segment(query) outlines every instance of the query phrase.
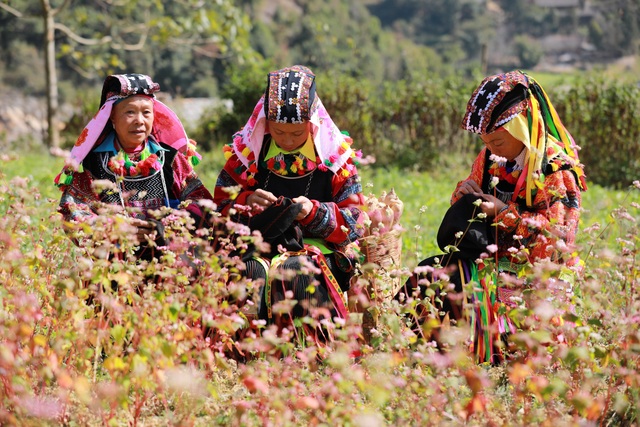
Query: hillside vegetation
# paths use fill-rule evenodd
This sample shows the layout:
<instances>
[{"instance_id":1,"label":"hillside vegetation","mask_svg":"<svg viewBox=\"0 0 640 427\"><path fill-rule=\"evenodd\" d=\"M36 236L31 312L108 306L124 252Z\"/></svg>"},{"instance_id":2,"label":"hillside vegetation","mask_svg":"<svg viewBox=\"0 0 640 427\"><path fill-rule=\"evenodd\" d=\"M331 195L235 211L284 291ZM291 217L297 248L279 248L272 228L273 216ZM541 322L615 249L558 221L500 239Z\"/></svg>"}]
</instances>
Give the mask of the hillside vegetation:
<instances>
[{"instance_id":1,"label":"hillside vegetation","mask_svg":"<svg viewBox=\"0 0 640 427\"><path fill-rule=\"evenodd\" d=\"M459 122L472 89L487 72L523 67L541 82L580 147L588 181L575 251L585 265L564 299L552 291L564 273L550 263L537 265L508 314L519 330L509 337L509 359L496 367L477 363L470 351L470 321L464 320L443 330L442 352L428 337L436 325L429 322L414 333L407 322L422 306L436 314L441 307L434 291L446 292L446 279L430 285L435 298L368 301L357 292L351 302L363 305L345 321L324 324L334 339L329 347L311 345L299 334L303 322L316 325L317 319L308 316L278 337L274 327L251 319L250 304L241 309L235 304L256 286L236 273L244 267L233 254L236 248L262 239L238 235L230 218L217 218L214 228L192 236L188 219L176 214L165 231L173 240L160 259L150 263L124 262L136 245L117 216L83 231L96 236L95 243L79 249L67 236L57 209L60 193L51 182L64 163L31 134L12 141L0 136L0 426L302 425L371 426L393 425L456 426L631 426L640 424L640 117L640 89L630 67L599 69L596 63L638 53L640 0L592 1L590 19L571 11L538 7L528 0L345 0L134 1L66 3L56 19L89 40L119 36L126 45L136 42L129 30L149 29L145 49L128 51L105 44L86 46L58 31L56 37L61 100L74 111L63 125L63 148L68 149L97 109L100 86L107 73L136 71L151 74L171 97L220 97L233 100L234 107L209 110L189 134L197 140L204 159L196 170L206 186L212 189L224 160L221 147L244 123L263 89L266 71L295 63L308 64L317 73L318 93L335 121L375 163L359 167L365 194L393 191L406 203L401 222L402 253L399 264L389 271L369 263L353 289L372 287L380 295L409 276L422 258L440 253L434 239L456 182L466 176L480 142L460 130ZM42 2L19 0L0 3L0 83L41 99L44 95ZM537 66L549 58L537 43L548 34L579 34L590 48L567 74L542 72ZM198 253L198 274L192 278L175 260ZM363 309L378 321L367 340L363 331ZM217 251L212 249L213 229L230 238ZM496 54L483 55L483 46L496 46Z\"/></svg>"}]
</instances>

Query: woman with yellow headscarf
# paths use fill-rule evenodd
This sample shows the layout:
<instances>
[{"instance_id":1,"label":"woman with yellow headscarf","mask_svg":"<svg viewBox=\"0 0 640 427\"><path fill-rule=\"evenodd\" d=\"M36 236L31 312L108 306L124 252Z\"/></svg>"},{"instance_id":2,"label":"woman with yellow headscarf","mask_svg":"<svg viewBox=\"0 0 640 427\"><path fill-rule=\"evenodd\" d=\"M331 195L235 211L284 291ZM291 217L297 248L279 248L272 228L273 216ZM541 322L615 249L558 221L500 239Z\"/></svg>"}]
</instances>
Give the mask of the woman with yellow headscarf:
<instances>
[{"instance_id":1,"label":"woman with yellow headscarf","mask_svg":"<svg viewBox=\"0 0 640 427\"><path fill-rule=\"evenodd\" d=\"M479 135L485 146L476 157L468 177L458 183L451 199L451 205L438 232L438 244L445 254L425 259L420 265L425 272L415 274L407 281L404 292L408 296L419 288L425 296L425 287L417 284L437 280L435 266L447 267L450 281L456 288L443 301L442 311L452 319L462 319L462 292L466 283L474 282L482 285L471 296L473 307L470 321L473 327L473 348L479 360L495 363L503 359L500 341L516 329L507 316L497 314L502 303L508 305L514 291L506 286L490 284L478 274L492 260L496 267L493 274L504 273L521 276L527 268L540 261L547 260L566 265L565 279L581 267L574 246L581 208L581 191L586 190L585 177L574 140L562 123L544 90L532 77L519 70L487 77L476 88L468 102L462 125L465 130Z\"/></svg>"}]
</instances>

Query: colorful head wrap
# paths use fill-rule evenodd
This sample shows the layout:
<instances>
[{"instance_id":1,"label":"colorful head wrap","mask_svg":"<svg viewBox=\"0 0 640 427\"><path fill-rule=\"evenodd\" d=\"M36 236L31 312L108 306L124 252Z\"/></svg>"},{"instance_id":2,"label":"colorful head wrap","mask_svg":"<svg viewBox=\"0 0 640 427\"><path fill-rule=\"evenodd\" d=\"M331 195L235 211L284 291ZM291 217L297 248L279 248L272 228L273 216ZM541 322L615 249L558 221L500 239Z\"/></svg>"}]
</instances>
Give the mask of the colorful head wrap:
<instances>
[{"instance_id":1,"label":"colorful head wrap","mask_svg":"<svg viewBox=\"0 0 640 427\"><path fill-rule=\"evenodd\" d=\"M568 168L575 173L581 189L586 190L586 179L577 152L579 148L571 135L562 123L556 111L544 90L532 77L518 70L486 77L474 91L468 103L462 123L462 129L481 135L489 134L502 127L527 147L527 156L525 160L526 180L526 202L529 207L532 203L532 194L535 190L537 181L542 181L545 173L549 173L562 168Z\"/></svg>"},{"instance_id":2,"label":"colorful head wrap","mask_svg":"<svg viewBox=\"0 0 640 427\"><path fill-rule=\"evenodd\" d=\"M110 118L113 107L118 101L133 96L141 95L150 97L154 102L154 122L151 134L156 141L162 142L181 152L189 158L194 165L198 163L201 157L196 151L192 140L189 140L181 122L175 113L168 107L157 99L154 94L161 89L159 84L152 81L149 76L141 74L122 74L118 75L111 75L106 78L103 85L99 110L82 131L70 153L70 162L56 178L55 183L60 187L71 184L73 174L91 150L97 146L112 129Z\"/></svg>"},{"instance_id":3,"label":"colorful head wrap","mask_svg":"<svg viewBox=\"0 0 640 427\"><path fill-rule=\"evenodd\" d=\"M297 65L292 67L279 70L269 73L268 77L267 86L265 93L268 101L265 105L265 113L268 120L283 123L302 123L310 118L318 104L314 104L315 99L315 76L309 68Z\"/></svg>"},{"instance_id":4,"label":"colorful head wrap","mask_svg":"<svg viewBox=\"0 0 640 427\"><path fill-rule=\"evenodd\" d=\"M315 91L315 76L309 68L296 65L269 73L267 89L256 105L253 112L245 126L233 136L233 143L226 153L227 156L234 152L247 170L247 180L251 183L257 171L256 160L259 156L266 131L266 121L271 120L286 123L302 123L308 120L311 124L311 132L320 163L319 167L336 173L344 166L348 158L362 155L351 150L352 139L347 135L341 132L332 120Z\"/></svg>"},{"instance_id":5,"label":"colorful head wrap","mask_svg":"<svg viewBox=\"0 0 640 427\"><path fill-rule=\"evenodd\" d=\"M152 81L149 76L141 74L124 74L120 75L111 75L106 78L103 85L100 104L101 108L108 100L114 99L116 100L126 98L130 96L139 95L146 95L155 98L154 94L160 90L160 85Z\"/></svg>"}]
</instances>

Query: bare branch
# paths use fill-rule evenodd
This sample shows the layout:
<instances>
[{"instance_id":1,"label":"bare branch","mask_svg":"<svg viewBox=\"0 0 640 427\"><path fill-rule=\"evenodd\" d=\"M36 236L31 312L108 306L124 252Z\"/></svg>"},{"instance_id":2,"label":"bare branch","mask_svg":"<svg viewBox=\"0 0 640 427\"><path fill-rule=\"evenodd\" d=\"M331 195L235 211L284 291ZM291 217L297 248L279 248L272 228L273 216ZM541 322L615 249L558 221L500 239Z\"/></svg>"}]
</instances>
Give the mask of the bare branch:
<instances>
[{"instance_id":1,"label":"bare branch","mask_svg":"<svg viewBox=\"0 0 640 427\"><path fill-rule=\"evenodd\" d=\"M212 44L217 45L223 43L223 38L215 36L213 37L203 38L198 35L194 35L187 38L180 38L172 37L167 41L174 46L184 46L189 48L200 45L210 45Z\"/></svg>"},{"instance_id":2,"label":"bare branch","mask_svg":"<svg viewBox=\"0 0 640 427\"><path fill-rule=\"evenodd\" d=\"M134 44L129 44L115 41L112 36L105 36L100 39L88 39L78 35L66 26L60 23L55 23L54 28L63 32L73 40L80 44L93 46L110 43L111 48L132 51L140 50L145 46L148 35L148 29L144 27L145 31L140 34L140 38L138 42Z\"/></svg>"},{"instance_id":3,"label":"bare branch","mask_svg":"<svg viewBox=\"0 0 640 427\"><path fill-rule=\"evenodd\" d=\"M220 56L219 54L210 50L204 49L198 46L192 46L192 50L197 53L203 56L211 58L219 58Z\"/></svg>"},{"instance_id":4,"label":"bare branch","mask_svg":"<svg viewBox=\"0 0 640 427\"><path fill-rule=\"evenodd\" d=\"M63 3L63 4L56 8L51 11L52 15L53 16L54 16L63 11L71 2L71 0L65 0Z\"/></svg>"},{"instance_id":5,"label":"bare branch","mask_svg":"<svg viewBox=\"0 0 640 427\"><path fill-rule=\"evenodd\" d=\"M82 37L78 35L66 26L58 22L54 23L54 28L63 32L73 40L81 44L86 45L95 45L104 44L108 43L112 41L112 36L105 36L100 39L89 39Z\"/></svg>"},{"instance_id":6,"label":"bare branch","mask_svg":"<svg viewBox=\"0 0 640 427\"><path fill-rule=\"evenodd\" d=\"M190 49L194 52L199 54L203 56L215 59L226 59L231 58L237 55L235 52L231 52L224 54L220 53L219 48L214 51L212 49L200 46L193 42L189 44L188 40L182 39L172 39L167 42L173 46L181 46ZM198 42L201 44L211 44L216 45L220 42L205 39Z\"/></svg>"},{"instance_id":7,"label":"bare branch","mask_svg":"<svg viewBox=\"0 0 640 427\"><path fill-rule=\"evenodd\" d=\"M129 51L134 51L143 49L146 43L147 38L149 33L149 27L145 24L141 23L139 24L130 26L128 33L140 33L140 37L139 41L135 44L128 44L123 42L119 42L115 40L110 44L113 49L121 49ZM149 13L148 10L145 14L145 22L149 22ZM125 33L124 29L121 33Z\"/></svg>"},{"instance_id":8,"label":"bare branch","mask_svg":"<svg viewBox=\"0 0 640 427\"><path fill-rule=\"evenodd\" d=\"M72 62L69 62L69 66L79 74L83 77L87 79L91 79L91 78L95 77L95 75L85 70Z\"/></svg>"},{"instance_id":9,"label":"bare branch","mask_svg":"<svg viewBox=\"0 0 640 427\"><path fill-rule=\"evenodd\" d=\"M140 34L140 40L135 44L129 44L113 42L110 46L114 49L121 49L131 51L141 50L145 45L148 34L148 30Z\"/></svg>"},{"instance_id":10,"label":"bare branch","mask_svg":"<svg viewBox=\"0 0 640 427\"><path fill-rule=\"evenodd\" d=\"M121 1L106 0L103 2L110 6L119 7L124 6L127 2L127 0Z\"/></svg>"},{"instance_id":11,"label":"bare branch","mask_svg":"<svg viewBox=\"0 0 640 427\"><path fill-rule=\"evenodd\" d=\"M148 32L146 23L141 23L137 24L128 24L126 28L117 27L117 33L120 34L130 34L135 33Z\"/></svg>"},{"instance_id":12,"label":"bare branch","mask_svg":"<svg viewBox=\"0 0 640 427\"><path fill-rule=\"evenodd\" d=\"M21 12L2 2L0 2L0 8L5 10L17 17L20 18L24 17L23 16L22 12Z\"/></svg>"}]
</instances>

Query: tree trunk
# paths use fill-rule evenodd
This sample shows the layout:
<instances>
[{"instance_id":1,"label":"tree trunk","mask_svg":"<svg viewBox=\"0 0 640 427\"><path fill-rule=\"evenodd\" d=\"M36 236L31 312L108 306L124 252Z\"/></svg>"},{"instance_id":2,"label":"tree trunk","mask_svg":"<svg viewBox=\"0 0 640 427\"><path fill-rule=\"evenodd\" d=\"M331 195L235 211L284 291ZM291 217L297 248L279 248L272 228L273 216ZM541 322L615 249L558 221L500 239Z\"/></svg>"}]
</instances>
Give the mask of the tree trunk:
<instances>
[{"instance_id":1,"label":"tree trunk","mask_svg":"<svg viewBox=\"0 0 640 427\"><path fill-rule=\"evenodd\" d=\"M59 103L58 96L57 78L55 58L55 41L54 14L49 0L41 0L43 10L45 46L45 59L46 81L47 103L47 122L48 126L47 139L47 144L49 148L56 148L60 146L60 140L57 116Z\"/></svg>"}]
</instances>

